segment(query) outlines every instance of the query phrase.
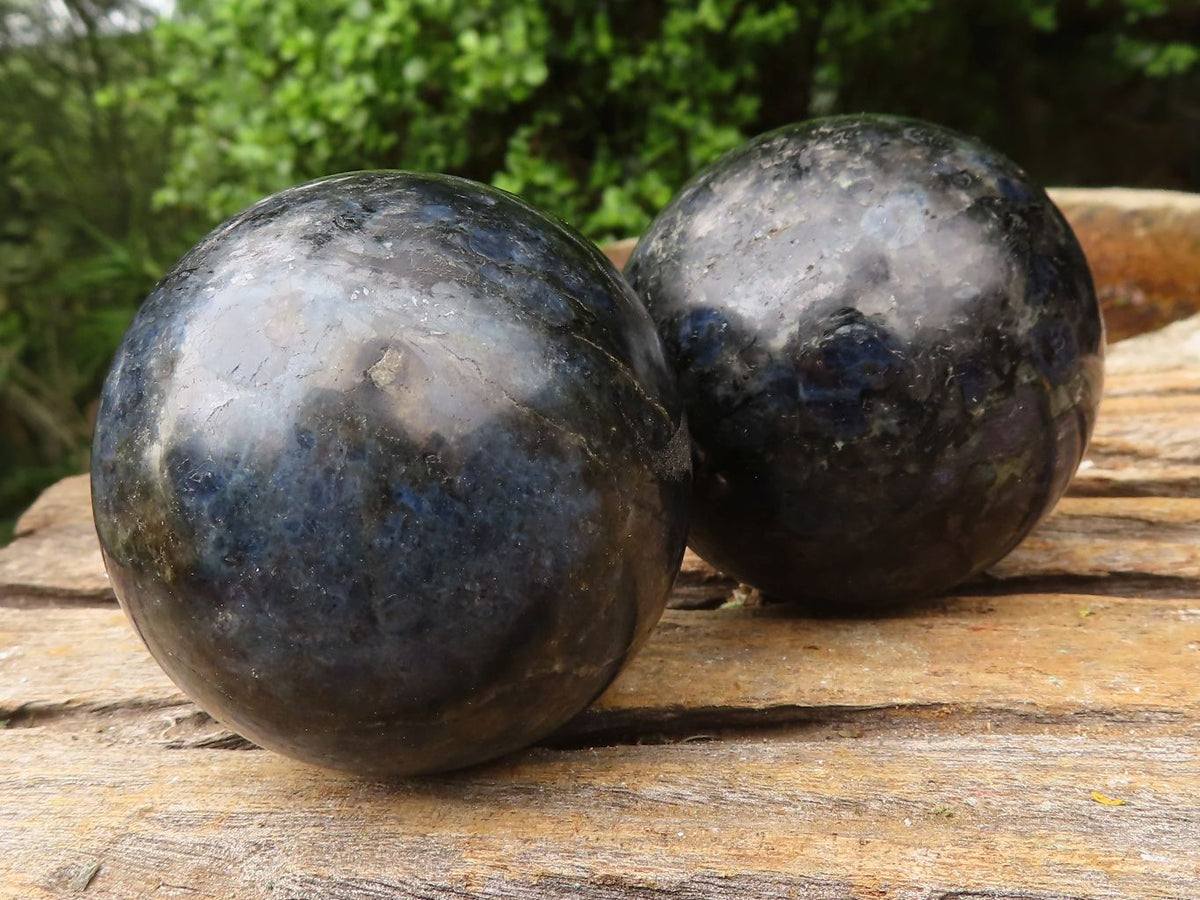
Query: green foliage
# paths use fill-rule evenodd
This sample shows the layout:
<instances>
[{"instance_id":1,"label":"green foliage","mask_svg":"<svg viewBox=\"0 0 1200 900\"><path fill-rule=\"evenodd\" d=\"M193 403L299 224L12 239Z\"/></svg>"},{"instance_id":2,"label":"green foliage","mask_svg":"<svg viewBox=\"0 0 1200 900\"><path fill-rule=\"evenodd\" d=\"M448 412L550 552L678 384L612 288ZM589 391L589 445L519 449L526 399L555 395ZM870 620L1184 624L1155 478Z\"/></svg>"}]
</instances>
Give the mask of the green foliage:
<instances>
[{"instance_id":1,"label":"green foliage","mask_svg":"<svg viewBox=\"0 0 1200 900\"><path fill-rule=\"evenodd\" d=\"M321 175L362 168L390 167L451 172L494 183L572 222L597 241L636 234L696 169L752 134L812 115L872 110L922 116L977 134L1006 151L1046 182L1200 187L1200 145L1195 98L1200 95L1200 0L589 0L178 0L171 19L155 23L148 0L0 0L0 317L0 525L48 479L85 463L93 398L121 331L159 273L210 226L268 193Z\"/></svg>"},{"instance_id":2,"label":"green foliage","mask_svg":"<svg viewBox=\"0 0 1200 900\"><path fill-rule=\"evenodd\" d=\"M157 201L218 219L271 191L331 171L382 165L455 172L495 183L559 213L596 237L623 236L644 224L696 166L740 141L759 108L757 61L800 27L801 9L792 3L715 0L638 4L527 0L332 0L318 5L300 0L191 0L158 35L160 54L177 62L166 76L175 105L188 119L174 134L179 153Z\"/></svg>"},{"instance_id":3,"label":"green foliage","mask_svg":"<svg viewBox=\"0 0 1200 900\"><path fill-rule=\"evenodd\" d=\"M1076 102L1097 88L1107 96L1144 77L1181 82L1197 69L1200 41L1163 40L1161 22L1196 19L1192 5L1151 0L1015 0L962 4L957 0L652 0L635 4L603 0L279 0L182 0L177 17L156 30L159 55L173 62L156 89L180 123L173 134L176 154L157 203L214 221L281 187L331 172L383 166L454 172L494 183L558 214L597 240L634 235L694 170L756 131L812 115L871 108L923 115L984 135L1024 160L1054 153L1049 141L1021 138L1047 126L1032 109L1047 94L1063 109L1073 132L1081 115L1101 115L1103 106ZM1085 180L1091 172L1062 158L1050 163Z\"/></svg>"},{"instance_id":4,"label":"green foliage","mask_svg":"<svg viewBox=\"0 0 1200 900\"><path fill-rule=\"evenodd\" d=\"M125 106L104 103L104 94L116 85L147 77L153 70L151 49L145 34L109 27L116 3L70 0L60 7L29 0L0 1L0 108L5 109L5 127L0 130L0 435L0 541L12 512L29 502L47 481L83 467L91 429L89 414L100 377L137 304L162 270L161 233L150 227L150 197L167 164L161 128ZM133 3L121 3L127 18L140 13Z\"/></svg>"}]
</instances>

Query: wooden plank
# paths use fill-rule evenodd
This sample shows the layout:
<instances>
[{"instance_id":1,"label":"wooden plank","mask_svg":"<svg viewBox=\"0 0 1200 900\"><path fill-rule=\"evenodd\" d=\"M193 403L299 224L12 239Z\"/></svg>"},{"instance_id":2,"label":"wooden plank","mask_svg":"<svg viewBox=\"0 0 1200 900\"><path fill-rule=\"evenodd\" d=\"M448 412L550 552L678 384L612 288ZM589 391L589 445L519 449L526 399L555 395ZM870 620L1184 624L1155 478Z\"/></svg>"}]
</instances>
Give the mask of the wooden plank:
<instances>
[{"instance_id":1,"label":"wooden plank","mask_svg":"<svg viewBox=\"0 0 1200 900\"><path fill-rule=\"evenodd\" d=\"M465 773L388 784L319 771L246 746L187 702L149 658L107 593L91 533L85 479L60 484L20 521L21 538L0 554L0 786L0 898L64 897L501 898L852 898L856 900L1194 900L1200 871L1200 488L1191 447L1200 429L1200 320L1117 346L1095 444L1071 494L1016 552L961 593L876 619L806 620L784 606L669 611L639 657L593 707L541 746ZM693 559L677 593L695 607L729 600L732 584Z\"/></svg>"},{"instance_id":2,"label":"wooden plank","mask_svg":"<svg viewBox=\"0 0 1200 900\"><path fill-rule=\"evenodd\" d=\"M629 740L726 728L799 722L905 719L930 712L1064 723L1100 718L1130 723L1189 722L1200 726L1200 707L1195 688L1200 671L1200 602L1068 595L953 598L916 613L879 620L814 620L795 617L785 607L668 613L645 648L601 699L548 743L562 746L597 740ZM108 731L112 741L138 742L148 738L180 746L240 743L198 713L160 671L116 611L92 609L0 610L0 715L9 725L75 732ZM142 720L122 739L127 710L145 711L159 730L149 734Z\"/></svg>"},{"instance_id":3,"label":"wooden plank","mask_svg":"<svg viewBox=\"0 0 1200 900\"><path fill-rule=\"evenodd\" d=\"M1065 497L1052 515L1006 558L991 568L983 578L965 586L963 590L996 593L1044 591L1070 591L1082 594L1111 594L1142 597L1200 597L1200 497Z\"/></svg>"},{"instance_id":4,"label":"wooden plank","mask_svg":"<svg viewBox=\"0 0 1200 900\"><path fill-rule=\"evenodd\" d=\"M1200 602L1075 595L1035 594L950 598L885 619L814 620L797 617L786 607L667 612L644 649L577 727L661 729L679 717L704 715L711 726L734 710L916 707L950 704L1016 711L1159 710L1200 717L1196 686L1200 670ZM181 696L159 670L117 610L69 609L0 611L0 717L9 719L57 710L98 709L121 705L158 708L177 702ZM1153 655L1145 652L1148 635L1154 635Z\"/></svg>"},{"instance_id":5,"label":"wooden plank","mask_svg":"<svg viewBox=\"0 0 1200 900\"><path fill-rule=\"evenodd\" d=\"M1084 462L1071 485L1072 494L1154 497L1169 496L1200 496L1200 384L1200 315L1170 326L1157 333L1140 336L1111 348L1107 359L1105 392L1095 433Z\"/></svg>"},{"instance_id":6,"label":"wooden plank","mask_svg":"<svg viewBox=\"0 0 1200 900\"><path fill-rule=\"evenodd\" d=\"M12 724L14 719L77 709L102 709L113 706L160 707L183 702L183 697L155 663L119 609L112 605L106 608L12 609L0 608L0 719Z\"/></svg>"},{"instance_id":7,"label":"wooden plank","mask_svg":"<svg viewBox=\"0 0 1200 900\"><path fill-rule=\"evenodd\" d=\"M88 476L82 475L65 479L48 489L18 521L14 530L15 541L0 549L0 605L36 605L51 601L96 602L111 603L114 599L104 568L92 520Z\"/></svg>"},{"instance_id":8,"label":"wooden plank","mask_svg":"<svg viewBox=\"0 0 1200 900\"><path fill-rule=\"evenodd\" d=\"M48 738L29 728L4 736L23 764L2 779L0 820L0 896L23 899L66 896L89 873L88 897L460 898L838 898L1042 900L1193 897L1200 870L1195 848L1200 768L1195 737L1162 733L1130 737L1118 726L1070 734L958 734L916 727L853 738L804 729L720 741L533 751L462 774L386 784L311 769L267 753L115 748Z\"/></svg>"}]
</instances>

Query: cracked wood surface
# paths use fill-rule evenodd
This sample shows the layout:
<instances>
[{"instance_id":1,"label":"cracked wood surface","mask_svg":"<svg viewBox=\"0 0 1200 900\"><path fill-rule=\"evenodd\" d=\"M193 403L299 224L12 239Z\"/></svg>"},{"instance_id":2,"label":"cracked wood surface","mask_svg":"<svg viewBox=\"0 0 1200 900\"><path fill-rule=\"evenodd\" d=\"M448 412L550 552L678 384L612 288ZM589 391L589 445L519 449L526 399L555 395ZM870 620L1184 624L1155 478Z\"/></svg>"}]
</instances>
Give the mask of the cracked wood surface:
<instances>
[{"instance_id":1,"label":"cracked wood surface","mask_svg":"<svg viewBox=\"0 0 1200 900\"><path fill-rule=\"evenodd\" d=\"M425 898L834 898L918 900L1070 900L1197 897L1200 872L1200 450L1200 318L1113 347L1105 402L1087 462L1061 505L1015 553L956 594L880 619L808 619L785 607L737 606L734 584L690 557L676 591L676 606L639 656L596 705L541 746L465 773L387 784L313 769L253 748L195 709L153 664L111 599L91 531L86 479L70 479L50 489L18 524L19 539L0 552L0 780L0 897Z\"/></svg>"}]
</instances>

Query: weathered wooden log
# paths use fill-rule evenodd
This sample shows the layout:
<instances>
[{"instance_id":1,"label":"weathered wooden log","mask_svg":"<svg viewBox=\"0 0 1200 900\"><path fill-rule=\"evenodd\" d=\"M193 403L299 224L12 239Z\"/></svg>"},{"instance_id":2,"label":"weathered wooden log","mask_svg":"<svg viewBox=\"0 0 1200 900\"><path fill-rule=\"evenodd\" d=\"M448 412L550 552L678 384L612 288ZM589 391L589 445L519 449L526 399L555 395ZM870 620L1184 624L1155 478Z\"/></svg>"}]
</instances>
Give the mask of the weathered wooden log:
<instances>
[{"instance_id":1,"label":"weathered wooden log","mask_svg":"<svg viewBox=\"0 0 1200 900\"><path fill-rule=\"evenodd\" d=\"M541 746L468 772L408 781L376 782L313 769L251 747L193 707L155 666L112 600L92 537L86 479L71 479L48 491L18 524L19 539L0 552L0 810L0 897L377 898L816 898L869 900L1029 900L1195 898L1200 878L1200 466L1200 321L1198 317L1112 348L1106 396L1092 449L1067 498L1016 552L958 593L878 619L807 620L788 608L747 606L733 585L692 559L678 591L691 609L670 610L639 657L593 707Z\"/></svg>"}]
</instances>

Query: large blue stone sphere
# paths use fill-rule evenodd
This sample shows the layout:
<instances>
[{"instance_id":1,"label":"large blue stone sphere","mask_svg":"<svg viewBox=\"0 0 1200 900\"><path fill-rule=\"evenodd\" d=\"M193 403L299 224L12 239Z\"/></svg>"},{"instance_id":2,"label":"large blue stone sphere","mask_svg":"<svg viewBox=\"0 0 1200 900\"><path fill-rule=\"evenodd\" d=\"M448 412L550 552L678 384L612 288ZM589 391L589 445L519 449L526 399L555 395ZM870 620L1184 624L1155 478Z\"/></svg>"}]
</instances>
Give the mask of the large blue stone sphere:
<instances>
[{"instance_id":1,"label":"large blue stone sphere","mask_svg":"<svg viewBox=\"0 0 1200 900\"><path fill-rule=\"evenodd\" d=\"M654 317L680 381L694 443L695 498L690 544L707 561L776 598L801 601L830 613L857 611L945 591L1006 555L1056 502L1082 458L1101 392L1103 325L1085 257L1063 216L1019 167L979 142L928 123L880 115L819 119L766 134L727 154L688 183L645 233L626 271Z\"/></svg>"},{"instance_id":2,"label":"large blue stone sphere","mask_svg":"<svg viewBox=\"0 0 1200 900\"><path fill-rule=\"evenodd\" d=\"M574 716L603 690L660 616L683 553L690 486L689 442L675 383L646 309L596 248L512 196L457 178L378 171L333 177L277 194L221 225L180 261L147 299L125 337L103 390L93 452L94 513L107 569L118 598L155 658L180 687L216 718L258 744L312 763L362 773L418 773L469 765L532 743Z\"/></svg>"}]
</instances>

